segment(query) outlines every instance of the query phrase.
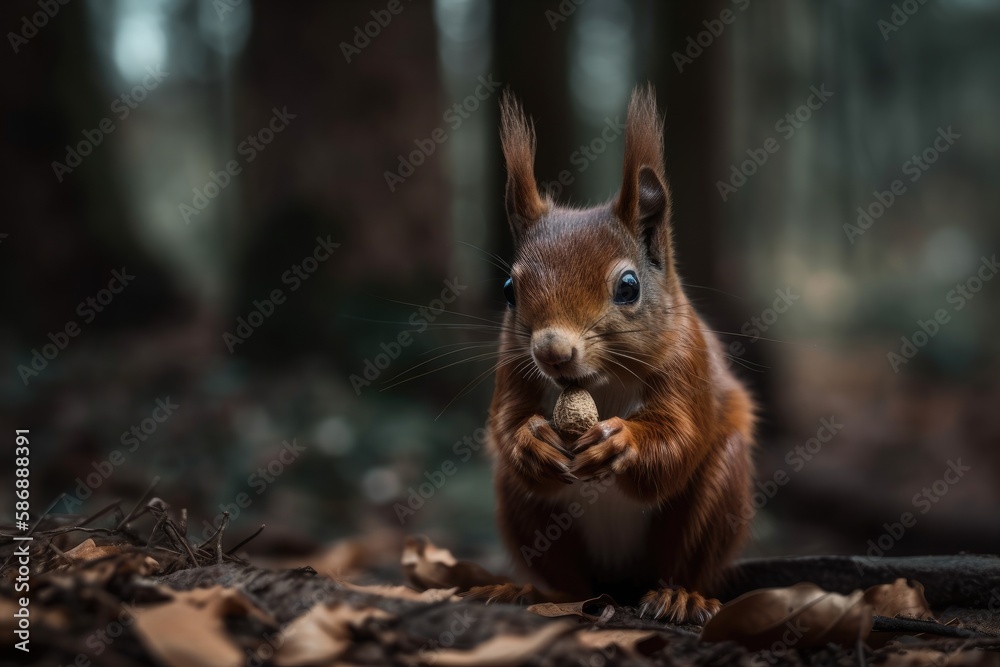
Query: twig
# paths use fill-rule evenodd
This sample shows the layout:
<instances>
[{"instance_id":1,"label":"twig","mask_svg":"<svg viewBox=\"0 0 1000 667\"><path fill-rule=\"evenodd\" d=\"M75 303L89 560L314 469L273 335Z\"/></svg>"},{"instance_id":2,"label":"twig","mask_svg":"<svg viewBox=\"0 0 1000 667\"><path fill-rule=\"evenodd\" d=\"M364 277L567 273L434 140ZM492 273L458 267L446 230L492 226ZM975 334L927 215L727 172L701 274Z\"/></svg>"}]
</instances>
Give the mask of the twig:
<instances>
[{"instance_id":1,"label":"twig","mask_svg":"<svg viewBox=\"0 0 1000 667\"><path fill-rule=\"evenodd\" d=\"M65 493L61 493L53 502L38 518L27 534L31 535L42 521L55 507L65 496Z\"/></svg>"},{"instance_id":2,"label":"twig","mask_svg":"<svg viewBox=\"0 0 1000 667\"><path fill-rule=\"evenodd\" d=\"M235 551L241 548L260 535L265 528L266 524L262 524L255 532L248 537L243 540L226 552L226 555L233 555Z\"/></svg>"},{"instance_id":3,"label":"twig","mask_svg":"<svg viewBox=\"0 0 1000 667\"><path fill-rule=\"evenodd\" d=\"M986 638L990 636L975 631L941 624L935 621L929 621L901 618L893 618L877 615L873 617L872 632L879 632L904 633L910 634L919 633L950 637L967 638Z\"/></svg>"},{"instance_id":4,"label":"twig","mask_svg":"<svg viewBox=\"0 0 1000 667\"><path fill-rule=\"evenodd\" d=\"M147 548L150 547L154 539L157 535L157 533L161 528L166 519L164 515L157 518L157 519L151 531L148 539L146 545Z\"/></svg>"},{"instance_id":5,"label":"twig","mask_svg":"<svg viewBox=\"0 0 1000 667\"><path fill-rule=\"evenodd\" d=\"M216 563L220 565L223 561L222 540L225 528L228 526L229 518L229 511L224 511L217 537L214 541L214 549L216 556Z\"/></svg>"},{"instance_id":6,"label":"twig","mask_svg":"<svg viewBox=\"0 0 1000 667\"><path fill-rule=\"evenodd\" d=\"M179 542L181 546L183 546L195 567L199 566L197 558L186 538L180 535L172 520L168 518L165 521L164 531L172 540L175 544ZM171 537L168 531L171 531L175 534Z\"/></svg>"},{"instance_id":7,"label":"twig","mask_svg":"<svg viewBox=\"0 0 1000 667\"><path fill-rule=\"evenodd\" d=\"M46 541L45 547L54 551L57 555L63 559L70 565L74 565L75 563L72 559L67 556L65 552L64 552L54 545L51 541Z\"/></svg>"},{"instance_id":8,"label":"twig","mask_svg":"<svg viewBox=\"0 0 1000 667\"><path fill-rule=\"evenodd\" d=\"M102 516L114 509L120 509L121 500L117 500L89 517L76 527L83 527L93 522Z\"/></svg>"},{"instance_id":9,"label":"twig","mask_svg":"<svg viewBox=\"0 0 1000 667\"><path fill-rule=\"evenodd\" d=\"M118 524L115 529L116 531L120 531L136 514L146 501L148 497L152 494L153 490L160 480L159 476L153 478L152 482L148 488L143 494L130 512Z\"/></svg>"}]
</instances>

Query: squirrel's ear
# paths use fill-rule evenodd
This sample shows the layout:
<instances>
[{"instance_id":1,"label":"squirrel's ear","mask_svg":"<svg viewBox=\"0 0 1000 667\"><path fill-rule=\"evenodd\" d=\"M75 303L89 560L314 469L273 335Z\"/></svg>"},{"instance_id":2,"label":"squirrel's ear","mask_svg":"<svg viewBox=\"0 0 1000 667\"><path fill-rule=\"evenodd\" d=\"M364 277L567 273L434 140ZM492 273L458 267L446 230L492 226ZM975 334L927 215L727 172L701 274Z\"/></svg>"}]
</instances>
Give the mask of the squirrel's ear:
<instances>
[{"instance_id":1,"label":"squirrel's ear","mask_svg":"<svg viewBox=\"0 0 1000 667\"><path fill-rule=\"evenodd\" d=\"M539 194L534 175L535 136L533 128L525 116L520 105L511 93L505 92L501 102L501 141L508 174L505 197L507 214L515 240L520 238L534 222L547 212L548 204Z\"/></svg>"},{"instance_id":2,"label":"squirrel's ear","mask_svg":"<svg viewBox=\"0 0 1000 667\"><path fill-rule=\"evenodd\" d=\"M662 120L657 109L654 89L650 86L645 89L637 88L633 93L629 106L625 134L625 149L622 186L614 203L615 214L630 231L645 243L653 262L661 266L670 260L670 194L664 174Z\"/></svg>"}]
</instances>

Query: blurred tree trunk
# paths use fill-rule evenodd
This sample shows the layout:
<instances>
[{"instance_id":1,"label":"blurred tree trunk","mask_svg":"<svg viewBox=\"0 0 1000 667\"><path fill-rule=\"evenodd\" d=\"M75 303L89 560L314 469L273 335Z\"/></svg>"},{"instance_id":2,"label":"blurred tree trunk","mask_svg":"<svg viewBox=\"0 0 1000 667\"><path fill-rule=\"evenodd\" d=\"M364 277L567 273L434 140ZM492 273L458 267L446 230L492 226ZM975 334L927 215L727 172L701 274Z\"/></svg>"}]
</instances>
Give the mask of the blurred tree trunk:
<instances>
[{"instance_id":1,"label":"blurred tree trunk","mask_svg":"<svg viewBox=\"0 0 1000 667\"><path fill-rule=\"evenodd\" d=\"M706 29L702 22L717 18L722 10L731 4L722 0L709 0L701 3L658 3L648 11L658 33L650 42L652 50L648 65L650 79L656 86L660 103L665 106L665 141L666 169L673 195L674 235L682 279L687 284L717 287L719 282L718 257L724 215L723 204L714 184L726 170L728 138L723 129L729 126L729 49L725 32L680 71L672 54L685 52L689 36L693 38ZM722 329L737 324L730 304L701 289L688 291L701 311Z\"/></svg>"},{"instance_id":2,"label":"blurred tree trunk","mask_svg":"<svg viewBox=\"0 0 1000 667\"><path fill-rule=\"evenodd\" d=\"M521 100L528 115L533 118L540 141L536 156L535 173L539 183L552 178L567 167L569 157L579 144L579 137L573 136L572 109L568 83L569 67L567 41L570 31L566 23L559 23L554 30L545 16L544 7L536 3L497 1L493 2L494 19L493 24L497 78ZM510 256L510 241L505 229L497 245L502 256ZM497 201L502 202L506 172L501 169ZM494 142L496 161L502 161L498 142Z\"/></svg>"}]
</instances>

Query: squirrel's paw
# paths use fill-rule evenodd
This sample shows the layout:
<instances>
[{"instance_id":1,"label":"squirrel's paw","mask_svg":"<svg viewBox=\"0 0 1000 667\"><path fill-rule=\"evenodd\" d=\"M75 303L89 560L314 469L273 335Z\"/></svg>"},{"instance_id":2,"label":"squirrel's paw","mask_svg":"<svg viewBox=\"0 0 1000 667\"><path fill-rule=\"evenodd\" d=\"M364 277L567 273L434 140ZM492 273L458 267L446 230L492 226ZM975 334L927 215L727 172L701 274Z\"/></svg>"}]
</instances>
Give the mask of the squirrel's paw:
<instances>
[{"instance_id":1,"label":"squirrel's paw","mask_svg":"<svg viewBox=\"0 0 1000 667\"><path fill-rule=\"evenodd\" d=\"M598 423L580 437L575 444L575 455L571 468L573 473L582 480L587 480L604 473L622 474L635 457L635 451L625 422L617 416Z\"/></svg>"},{"instance_id":2,"label":"squirrel's paw","mask_svg":"<svg viewBox=\"0 0 1000 667\"><path fill-rule=\"evenodd\" d=\"M696 592L688 592L685 588L675 587L650 590L642 599L639 613L640 617L650 615L655 619L663 619L676 624L690 624L703 625L718 612L722 605L719 600L712 598L707 598Z\"/></svg>"},{"instance_id":3,"label":"squirrel's paw","mask_svg":"<svg viewBox=\"0 0 1000 667\"><path fill-rule=\"evenodd\" d=\"M563 445L561 438L544 418L536 416L525 424L515 439L515 445L511 452L511 462L523 476L537 483L543 483L556 479L570 485L577 480L570 470L571 453Z\"/></svg>"},{"instance_id":4,"label":"squirrel's paw","mask_svg":"<svg viewBox=\"0 0 1000 667\"><path fill-rule=\"evenodd\" d=\"M473 587L465 593L461 593L460 597L467 600L484 602L485 604L500 603L513 603L518 604L529 603L534 599L535 591L531 584L521 585L513 583L506 583Z\"/></svg>"}]
</instances>

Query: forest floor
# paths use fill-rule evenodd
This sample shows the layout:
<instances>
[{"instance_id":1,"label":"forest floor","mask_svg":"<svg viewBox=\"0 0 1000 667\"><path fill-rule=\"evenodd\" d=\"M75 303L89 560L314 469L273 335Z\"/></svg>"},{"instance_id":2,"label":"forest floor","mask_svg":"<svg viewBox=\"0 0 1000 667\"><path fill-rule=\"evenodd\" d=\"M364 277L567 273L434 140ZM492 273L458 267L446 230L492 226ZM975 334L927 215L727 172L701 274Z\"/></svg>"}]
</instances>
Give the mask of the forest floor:
<instances>
[{"instance_id":1,"label":"forest floor","mask_svg":"<svg viewBox=\"0 0 1000 667\"><path fill-rule=\"evenodd\" d=\"M200 666L425 665L483 666L528 665L1000 665L1000 557L967 555L906 558L819 557L746 561L735 570L721 611L703 627L654 620L605 596L566 604L483 604L464 595L474 586L507 581L418 537L395 546L372 534L341 542L322 553L283 563L242 557L252 537L230 546L224 527L203 544L187 538L186 511L173 511L163 500L146 496L126 513L118 502L91 517L45 516L27 531L0 529L0 628L4 639L0 663L19 664L128 667L134 665ZM399 564L394 573L374 565L387 558Z\"/></svg>"}]
</instances>

